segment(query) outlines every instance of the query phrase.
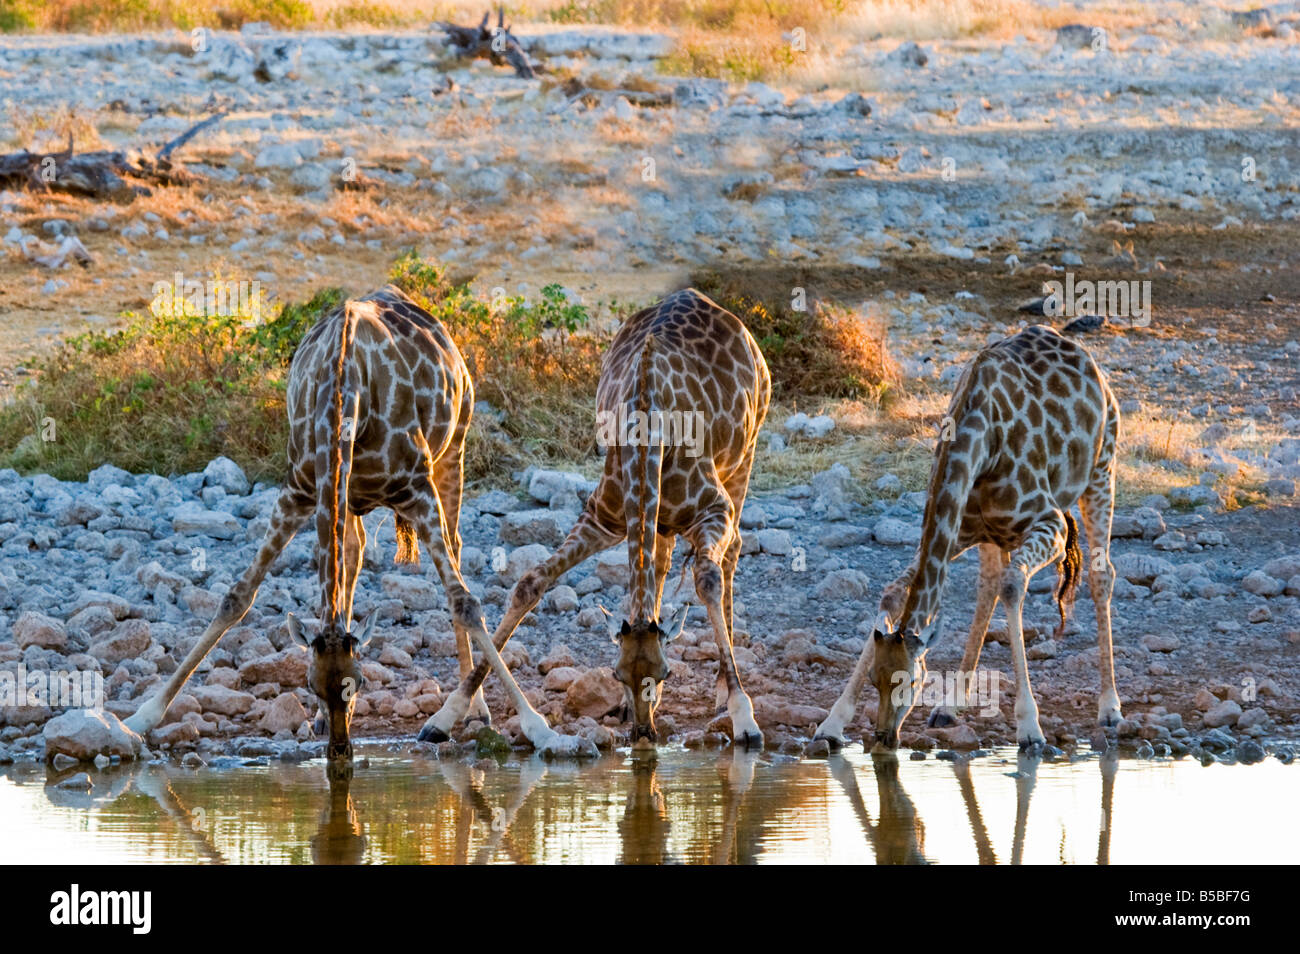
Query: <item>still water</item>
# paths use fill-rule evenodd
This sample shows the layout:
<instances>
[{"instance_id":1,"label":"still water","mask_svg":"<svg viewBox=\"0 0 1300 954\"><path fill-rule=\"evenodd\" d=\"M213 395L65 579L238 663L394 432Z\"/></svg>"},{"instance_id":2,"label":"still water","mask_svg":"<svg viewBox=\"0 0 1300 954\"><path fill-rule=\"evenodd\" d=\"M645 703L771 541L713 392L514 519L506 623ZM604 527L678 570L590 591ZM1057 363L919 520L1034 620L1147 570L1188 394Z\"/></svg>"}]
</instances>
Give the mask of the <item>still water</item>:
<instances>
[{"instance_id":1,"label":"still water","mask_svg":"<svg viewBox=\"0 0 1300 954\"><path fill-rule=\"evenodd\" d=\"M1292 862L1300 853L1300 824L1292 807L1300 771L1271 759L1254 766L1125 760L1094 756L1071 762L1035 763L1010 750L960 762L875 759L858 749L826 760L796 760L769 753L664 749L649 758L621 753L583 764L512 758L503 764L438 761L378 743L360 746L352 778L330 778L322 761L187 769L174 765L128 766L91 774L93 789L73 792L53 784L64 777L41 765L21 764L0 768L0 863L206 862L215 863L893 863L1066 864Z\"/></svg>"}]
</instances>

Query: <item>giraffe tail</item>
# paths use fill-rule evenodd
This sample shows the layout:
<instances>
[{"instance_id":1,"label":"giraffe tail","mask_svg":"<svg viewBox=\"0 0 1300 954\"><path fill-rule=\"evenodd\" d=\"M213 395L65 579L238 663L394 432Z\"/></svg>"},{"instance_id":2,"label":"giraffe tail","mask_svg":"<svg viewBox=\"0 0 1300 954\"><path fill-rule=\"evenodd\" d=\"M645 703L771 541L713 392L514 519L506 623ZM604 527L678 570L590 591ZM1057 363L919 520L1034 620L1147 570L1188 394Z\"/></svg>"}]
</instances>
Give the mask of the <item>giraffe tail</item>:
<instances>
[{"instance_id":1,"label":"giraffe tail","mask_svg":"<svg viewBox=\"0 0 1300 954\"><path fill-rule=\"evenodd\" d=\"M395 520L397 547L394 563L420 563L420 558L416 531L411 523L399 517Z\"/></svg>"},{"instance_id":2,"label":"giraffe tail","mask_svg":"<svg viewBox=\"0 0 1300 954\"><path fill-rule=\"evenodd\" d=\"M635 391L630 401L634 415L631 429L620 436L620 445L632 444L632 448L620 446L620 462L628 492L625 509L630 577L630 618L634 621L648 618L654 607L655 592L655 557L664 447L660 402L656 398L659 382L654 372L655 356L655 339L652 333L646 337L642 349Z\"/></svg>"},{"instance_id":3,"label":"giraffe tail","mask_svg":"<svg viewBox=\"0 0 1300 954\"><path fill-rule=\"evenodd\" d=\"M324 597L330 620L339 620L346 600L343 545L348 514L348 491L356 433L360 425L360 384L358 370L351 356L359 303L346 302L341 320L337 359L330 396L330 408L324 433L318 432L318 447L324 444L326 457L322 490L328 517L328 539L323 542L329 561L324 568Z\"/></svg>"},{"instance_id":4,"label":"giraffe tail","mask_svg":"<svg viewBox=\"0 0 1300 954\"><path fill-rule=\"evenodd\" d=\"M1066 536L1065 551L1058 568L1058 586L1055 595L1061 620L1054 634L1054 640L1063 638L1069 613L1074 603L1082 573L1083 560L1078 523L1070 511L1066 510L1064 514L1066 525Z\"/></svg>"}]
</instances>

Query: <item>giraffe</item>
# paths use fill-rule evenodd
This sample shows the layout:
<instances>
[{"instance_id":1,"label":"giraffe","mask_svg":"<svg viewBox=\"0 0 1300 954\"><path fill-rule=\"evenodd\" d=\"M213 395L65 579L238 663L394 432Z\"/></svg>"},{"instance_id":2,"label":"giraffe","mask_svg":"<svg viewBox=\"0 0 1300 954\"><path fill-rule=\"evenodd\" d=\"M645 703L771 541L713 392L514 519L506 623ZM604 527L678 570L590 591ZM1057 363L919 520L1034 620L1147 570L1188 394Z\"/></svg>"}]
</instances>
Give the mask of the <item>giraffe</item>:
<instances>
[{"instance_id":1,"label":"giraffe","mask_svg":"<svg viewBox=\"0 0 1300 954\"><path fill-rule=\"evenodd\" d=\"M378 506L394 510L397 533L397 562L417 563L423 542L444 585L456 635L462 675L473 671L470 636L479 641L494 668L500 663L483 624L479 602L468 592L459 570L461 543L458 527L463 480L463 449L474 402L473 386L463 358L441 323L392 285L359 299L348 301L316 324L302 340L291 361L287 391L289 474L275 504L268 531L251 565L231 588L201 638L161 690L142 705L126 724L140 734L157 726L176 695L223 634L246 615L273 560L314 513L321 597L319 627L311 631L291 613L286 621L293 641L311 652L308 683L317 696L328 727L330 759L351 758L350 729L356 694L362 683L359 653L375 628L373 611L357 629L352 626L353 601L367 538L361 518ZM470 714L486 720L487 709L480 692L471 701Z\"/></svg>"},{"instance_id":2,"label":"giraffe","mask_svg":"<svg viewBox=\"0 0 1300 954\"><path fill-rule=\"evenodd\" d=\"M1056 595L1062 621L1055 634L1060 639L1082 568L1077 524L1069 509L1077 502L1090 549L1089 585L1097 616L1101 688L1097 719L1103 727L1117 724L1121 715L1113 668L1110 609L1114 572L1109 556L1119 418L1118 405L1103 373L1085 347L1038 324L982 350L965 370L949 406L933 463L920 543L908 569L883 591L873 633L841 695L816 735L842 745L844 728L855 717L857 696L868 676L879 694L873 751L896 750L899 730L925 678L925 656L941 632L940 600L950 560L970 547L979 546L980 568L976 610L962 662L967 701L991 614L999 598L1005 605L1017 690L1014 710L1018 744L1029 750L1045 743L1027 670L1021 611L1029 579L1044 566L1059 562L1060 580ZM931 724L943 724L951 715L938 709Z\"/></svg>"},{"instance_id":3,"label":"giraffe","mask_svg":"<svg viewBox=\"0 0 1300 954\"><path fill-rule=\"evenodd\" d=\"M771 377L757 344L739 319L694 289L684 289L629 318L616 335L604 359L597 394L597 422L607 449L603 474L572 531L549 559L523 575L516 583L493 641L499 650L556 579L583 560L626 539L629 565L629 617L610 633L621 648L615 671L625 688L627 709L633 716L633 744L642 749L657 742L653 716L668 669L665 644L681 632L687 606L665 626L659 615L676 537L680 535L692 546L695 590L709 617L719 653L714 723L730 717L733 741L748 746L763 743L751 702L741 686L732 650L733 577L741 548L739 518L747 491L757 438L770 401ZM420 739L444 741L488 671L482 661L422 728ZM536 744L528 727L546 723L527 703L519 708L523 733Z\"/></svg>"}]
</instances>

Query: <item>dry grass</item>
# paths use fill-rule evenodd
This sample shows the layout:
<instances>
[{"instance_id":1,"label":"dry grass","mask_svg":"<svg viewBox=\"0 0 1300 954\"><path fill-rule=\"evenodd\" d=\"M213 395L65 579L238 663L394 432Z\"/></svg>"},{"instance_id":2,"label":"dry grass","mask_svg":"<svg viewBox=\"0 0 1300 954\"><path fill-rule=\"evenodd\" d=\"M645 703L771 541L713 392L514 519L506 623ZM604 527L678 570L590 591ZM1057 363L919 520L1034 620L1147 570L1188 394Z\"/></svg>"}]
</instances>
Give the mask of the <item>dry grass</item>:
<instances>
[{"instance_id":1,"label":"dry grass","mask_svg":"<svg viewBox=\"0 0 1300 954\"><path fill-rule=\"evenodd\" d=\"M198 469L220 453L235 459L253 479L277 480L283 476L287 426L284 403L287 371L294 347L315 321L343 298L340 289L327 289L303 306L289 306L264 323L253 308L221 314L156 307L128 318L125 329L91 332L61 342L49 356L32 361L36 374L0 412L0 446L7 466L79 480L100 463L110 462L136 472L179 473ZM412 253L399 260L389 276L446 324L470 365L478 397L491 403L498 415L481 415L467 449L467 479L505 482L511 470L538 459L585 458L595 453L594 393L606 336L585 331L588 313L552 285L531 303L517 297L488 302Z\"/></svg>"},{"instance_id":2,"label":"dry grass","mask_svg":"<svg viewBox=\"0 0 1300 954\"><path fill-rule=\"evenodd\" d=\"M871 402L836 400L774 404L763 434L782 434L788 445L782 452L769 451L766 436L761 440L752 483L756 490L778 490L809 481L813 475L842 462L859 484L858 502L865 504L883 495L874 489L875 481L888 472L900 477L903 493L926 490L939 424L951 395L918 382L885 408ZM1201 453L1207 442L1199 438L1207 424L1188 420L1167 409L1147 409L1123 418L1117 478L1117 505L1133 507L1152 494L1167 495L1172 488L1196 484L1208 465ZM1265 452L1288 435L1279 428L1253 424L1243 418L1218 445L1226 457L1238 458ZM1267 475L1244 459L1239 470L1222 476L1216 485L1229 509L1267 501L1261 489ZM832 416L837 426L831 435L821 441L789 436L783 429L784 420L796 411Z\"/></svg>"},{"instance_id":3,"label":"dry grass","mask_svg":"<svg viewBox=\"0 0 1300 954\"><path fill-rule=\"evenodd\" d=\"M83 479L88 471L106 461L136 472L179 473L199 469L222 452L236 458L253 479L279 479L283 474L287 426L284 409L286 374L293 348L308 326L340 300L337 293L323 293L305 307L286 309L267 323L254 323L260 307L229 310L224 314L192 314L164 307L131 317L125 329L112 333L92 332L64 341L50 357L33 363L39 372L0 413L0 443L8 466L47 473L62 479Z\"/></svg>"},{"instance_id":4,"label":"dry grass","mask_svg":"<svg viewBox=\"0 0 1300 954\"><path fill-rule=\"evenodd\" d=\"M51 110L14 107L9 111L9 123L14 128L10 142L16 147L39 153L62 151L71 143L78 152L97 149L104 145L99 132L102 117L71 106L62 106Z\"/></svg>"},{"instance_id":5,"label":"dry grass","mask_svg":"<svg viewBox=\"0 0 1300 954\"><path fill-rule=\"evenodd\" d=\"M1119 472L1119 496L1122 503L1132 504L1151 493L1165 494L1173 487L1195 484L1201 473L1210 468L1201 451L1211 442L1201 438L1208 422L1190 420L1166 409L1144 410L1123 418ZM1224 457L1239 463L1239 468L1220 477L1218 485L1230 507L1263 500L1260 489L1267 478L1264 472L1244 458L1264 453L1287 435L1280 428L1244 419L1228 426L1228 434L1216 443Z\"/></svg>"},{"instance_id":6,"label":"dry grass","mask_svg":"<svg viewBox=\"0 0 1300 954\"><path fill-rule=\"evenodd\" d=\"M865 504L881 495L874 488L875 481L888 472L900 477L904 492L925 490L939 421L946 404L946 396L937 394L905 394L886 407L870 401L844 400L803 401L796 406L778 401L771 408L758 451L751 485L757 490L776 490L808 482L812 476L841 462L858 484L858 502ZM815 440L792 436L783 430L784 421L797 410L811 415L825 414L835 419L837 427L827 439ZM781 434L788 446L777 453L768 448L768 434Z\"/></svg>"}]
</instances>

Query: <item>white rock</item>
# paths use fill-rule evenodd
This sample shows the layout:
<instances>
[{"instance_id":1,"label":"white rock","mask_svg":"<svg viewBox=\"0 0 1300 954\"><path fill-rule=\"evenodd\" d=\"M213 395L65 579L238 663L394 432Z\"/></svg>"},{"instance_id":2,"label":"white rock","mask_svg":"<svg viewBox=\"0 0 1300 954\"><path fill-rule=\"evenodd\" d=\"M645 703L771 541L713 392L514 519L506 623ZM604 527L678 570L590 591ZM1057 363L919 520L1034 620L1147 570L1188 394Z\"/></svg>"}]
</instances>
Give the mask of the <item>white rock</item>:
<instances>
[{"instance_id":1,"label":"white rock","mask_svg":"<svg viewBox=\"0 0 1300 954\"><path fill-rule=\"evenodd\" d=\"M553 548L560 545L576 521L576 516L565 510L533 509L512 512L505 515L501 522L500 539L504 544L515 546L530 544L542 544Z\"/></svg>"},{"instance_id":2,"label":"white rock","mask_svg":"<svg viewBox=\"0 0 1300 954\"><path fill-rule=\"evenodd\" d=\"M595 488L597 481L590 480L577 473L564 472L551 470L537 469L532 472L528 482L528 494L536 501L548 504L556 494L566 491L575 493L582 497L589 495Z\"/></svg>"},{"instance_id":3,"label":"white rock","mask_svg":"<svg viewBox=\"0 0 1300 954\"><path fill-rule=\"evenodd\" d=\"M12 628L14 641L20 650L31 646L62 651L67 646L67 635L65 625L60 621L35 611L27 611L22 613L14 623Z\"/></svg>"},{"instance_id":4,"label":"white rock","mask_svg":"<svg viewBox=\"0 0 1300 954\"><path fill-rule=\"evenodd\" d=\"M116 755L133 760L141 749L142 741L139 736L132 732L111 712L88 709L72 709L46 722L43 731L47 759L52 759L55 754L61 753L79 760L90 760L99 754Z\"/></svg>"},{"instance_id":5,"label":"white rock","mask_svg":"<svg viewBox=\"0 0 1300 954\"><path fill-rule=\"evenodd\" d=\"M595 575L608 585L627 585L629 576L629 568L626 548L622 546L617 546L603 552L597 556Z\"/></svg>"},{"instance_id":6,"label":"white rock","mask_svg":"<svg viewBox=\"0 0 1300 954\"><path fill-rule=\"evenodd\" d=\"M179 534L197 534L225 540L234 539L242 534L243 528L238 519L231 514L219 511L208 510L193 502L185 502L172 511L172 530Z\"/></svg>"},{"instance_id":7,"label":"white rock","mask_svg":"<svg viewBox=\"0 0 1300 954\"><path fill-rule=\"evenodd\" d=\"M303 159L297 148L292 144L286 143L265 146L257 155L254 162L255 169L294 169L302 164Z\"/></svg>"},{"instance_id":8,"label":"white rock","mask_svg":"<svg viewBox=\"0 0 1300 954\"><path fill-rule=\"evenodd\" d=\"M578 595L572 587L565 585L560 585L552 588L547 594L549 604L555 612L568 613L576 611L579 605Z\"/></svg>"},{"instance_id":9,"label":"white rock","mask_svg":"<svg viewBox=\"0 0 1300 954\"><path fill-rule=\"evenodd\" d=\"M883 517L878 520L873 529L873 536L878 543L891 546L908 545L914 546L919 544L921 537L921 526L917 523L911 523L892 517Z\"/></svg>"},{"instance_id":10,"label":"white rock","mask_svg":"<svg viewBox=\"0 0 1300 954\"><path fill-rule=\"evenodd\" d=\"M262 730L272 734L282 731L296 732L308 718L308 714L296 694L291 692L284 692L275 698L267 708L258 725Z\"/></svg>"},{"instance_id":11,"label":"white rock","mask_svg":"<svg viewBox=\"0 0 1300 954\"><path fill-rule=\"evenodd\" d=\"M530 570L549 559L551 552L550 548L540 544L530 544L513 549L507 557L507 567L502 575L510 582L515 582Z\"/></svg>"},{"instance_id":12,"label":"white rock","mask_svg":"<svg viewBox=\"0 0 1300 954\"><path fill-rule=\"evenodd\" d=\"M1248 574L1242 581L1242 588L1253 594L1265 597L1273 597L1282 593L1285 586L1284 582L1275 578L1262 570L1257 569Z\"/></svg>"},{"instance_id":13,"label":"white rock","mask_svg":"<svg viewBox=\"0 0 1300 954\"><path fill-rule=\"evenodd\" d=\"M864 599L868 593L869 580L865 574L855 569L847 568L833 571L825 576L817 585L814 591L815 599L826 601L854 601Z\"/></svg>"},{"instance_id":14,"label":"white rock","mask_svg":"<svg viewBox=\"0 0 1300 954\"><path fill-rule=\"evenodd\" d=\"M409 609L423 611L437 608L444 603L440 588L427 577L407 573L389 572L380 577L380 585L386 595L399 600Z\"/></svg>"},{"instance_id":15,"label":"white rock","mask_svg":"<svg viewBox=\"0 0 1300 954\"><path fill-rule=\"evenodd\" d=\"M792 554L793 544L789 533L781 529L769 528L757 531L758 542L762 551L769 554L780 556L786 556Z\"/></svg>"}]
</instances>

